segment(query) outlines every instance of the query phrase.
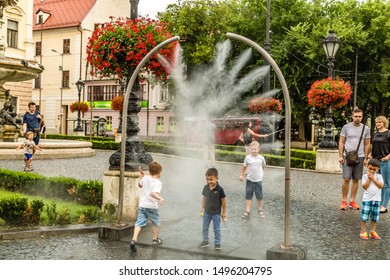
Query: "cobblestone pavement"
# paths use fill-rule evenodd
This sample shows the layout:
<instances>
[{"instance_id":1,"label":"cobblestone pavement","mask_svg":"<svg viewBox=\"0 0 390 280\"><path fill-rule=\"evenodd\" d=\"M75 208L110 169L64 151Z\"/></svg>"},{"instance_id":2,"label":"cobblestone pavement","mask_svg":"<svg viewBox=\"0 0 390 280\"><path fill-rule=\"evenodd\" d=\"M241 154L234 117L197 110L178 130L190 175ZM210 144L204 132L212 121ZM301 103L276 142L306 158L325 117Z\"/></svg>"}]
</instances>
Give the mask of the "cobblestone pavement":
<instances>
[{"instance_id":1,"label":"cobblestone pavement","mask_svg":"<svg viewBox=\"0 0 390 280\"><path fill-rule=\"evenodd\" d=\"M341 193L341 174L332 174L301 170L291 170L291 225L289 237L293 246L306 246L308 251L308 259L317 260L390 259L389 230L390 214L382 214L376 230L383 238L379 241L364 241L359 239L360 223L360 211L353 210L339 211ZM222 245L243 246L259 249L259 258L263 258L268 249L285 241L284 200L284 168L266 167L263 184L265 219L257 216L255 204L252 205L252 214L250 220L244 221L240 217L244 209L244 184L238 180L240 164L216 162L219 173L219 182L224 188L227 195L228 222L222 226ZM207 165L201 161L153 154L154 160L160 161L163 166L163 175L161 179L163 183L162 195L166 200L166 204L160 208L162 223L160 231L161 239L165 237L190 240L200 243L201 233L201 219L199 215L202 188L205 183L204 174ZM123 242L98 240L96 233L68 236L0 242L0 258L5 259L175 259L201 259L205 257L200 254L188 254L143 246L137 255L129 255L128 244ZM48 176L65 176L80 179L103 179L103 172L109 168L108 158L113 151L97 151L96 156L89 158L49 160L35 160L34 165L34 172ZM22 170L24 162L12 160L0 160L0 167L15 170ZM356 202L361 203L362 190L360 186Z\"/></svg>"}]
</instances>

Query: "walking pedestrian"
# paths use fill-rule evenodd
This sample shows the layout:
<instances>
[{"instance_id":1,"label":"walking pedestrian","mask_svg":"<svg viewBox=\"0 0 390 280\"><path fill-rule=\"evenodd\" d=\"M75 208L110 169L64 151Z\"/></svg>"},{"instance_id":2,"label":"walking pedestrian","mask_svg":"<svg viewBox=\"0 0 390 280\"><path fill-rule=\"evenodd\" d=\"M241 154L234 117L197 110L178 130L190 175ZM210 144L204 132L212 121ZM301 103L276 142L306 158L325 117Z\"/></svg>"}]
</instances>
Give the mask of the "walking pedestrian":
<instances>
[{"instance_id":1,"label":"walking pedestrian","mask_svg":"<svg viewBox=\"0 0 390 280\"><path fill-rule=\"evenodd\" d=\"M24 136L28 131L32 131L34 134L33 142L34 141L36 145L38 145L40 140L41 127L44 123L43 117L42 116L39 111L36 110L36 104L33 102L29 102L28 105L29 110L24 115L22 120L23 124L23 128L20 135Z\"/></svg>"},{"instance_id":2,"label":"walking pedestrian","mask_svg":"<svg viewBox=\"0 0 390 280\"><path fill-rule=\"evenodd\" d=\"M340 206L340 210L345 210L348 206L353 209L357 210L361 208L356 202L356 196L358 188L358 183L361 179L363 174L363 166L366 165L368 159L370 146L370 129L362 123L363 113L361 109L355 107L352 116L352 122L344 125L341 130L339 142L339 161L342 166L342 175L343 179L342 186L342 201ZM348 164L346 160L346 152L354 151L357 150L358 156L358 163ZM349 204L347 203L347 199L349 191L349 186L351 179L352 181L350 200Z\"/></svg>"}]
</instances>

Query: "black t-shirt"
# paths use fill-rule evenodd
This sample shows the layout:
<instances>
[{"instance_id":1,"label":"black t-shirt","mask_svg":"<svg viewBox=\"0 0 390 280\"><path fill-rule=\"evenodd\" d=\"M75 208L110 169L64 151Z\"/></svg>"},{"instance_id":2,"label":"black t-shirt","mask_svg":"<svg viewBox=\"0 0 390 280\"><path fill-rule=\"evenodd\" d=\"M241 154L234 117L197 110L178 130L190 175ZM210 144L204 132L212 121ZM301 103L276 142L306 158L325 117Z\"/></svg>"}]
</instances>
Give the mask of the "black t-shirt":
<instances>
[{"instance_id":1,"label":"black t-shirt","mask_svg":"<svg viewBox=\"0 0 390 280\"><path fill-rule=\"evenodd\" d=\"M388 130L384 132L375 132L373 136L372 143L372 157L379 160L380 159L390 154L390 131Z\"/></svg>"},{"instance_id":2,"label":"black t-shirt","mask_svg":"<svg viewBox=\"0 0 390 280\"><path fill-rule=\"evenodd\" d=\"M222 198L225 198L226 196L222 187L217 183L216 187L214 189L210 190L209 186L205 185L203 189L202 194L206 199L205 208L205 212L208 214L212 215L217 214L221 214Z\"/></svg>"}]
</instances>

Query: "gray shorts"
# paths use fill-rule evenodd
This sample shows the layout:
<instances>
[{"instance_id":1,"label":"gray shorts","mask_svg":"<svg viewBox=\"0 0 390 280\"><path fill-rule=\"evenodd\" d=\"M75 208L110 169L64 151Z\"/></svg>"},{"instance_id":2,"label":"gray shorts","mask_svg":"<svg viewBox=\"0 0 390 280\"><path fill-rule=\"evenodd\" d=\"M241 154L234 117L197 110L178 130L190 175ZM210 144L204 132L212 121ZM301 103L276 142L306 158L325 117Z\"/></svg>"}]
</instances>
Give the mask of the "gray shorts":
<instances>
[{"instance_id":1,"label":"gray shorts","mask_svg":"<svg viewBox=\"0 0 390 280\"><path fill-rule=\"evenodd\" d=\"M343 179L347 179L360 180L362 179L363 171L363 169L364 157L359 157L359 163L352 165L347 165L346 162L345 155L344 158L344 163L342 166L342 173Z\"/></svg>"}]
</instances>

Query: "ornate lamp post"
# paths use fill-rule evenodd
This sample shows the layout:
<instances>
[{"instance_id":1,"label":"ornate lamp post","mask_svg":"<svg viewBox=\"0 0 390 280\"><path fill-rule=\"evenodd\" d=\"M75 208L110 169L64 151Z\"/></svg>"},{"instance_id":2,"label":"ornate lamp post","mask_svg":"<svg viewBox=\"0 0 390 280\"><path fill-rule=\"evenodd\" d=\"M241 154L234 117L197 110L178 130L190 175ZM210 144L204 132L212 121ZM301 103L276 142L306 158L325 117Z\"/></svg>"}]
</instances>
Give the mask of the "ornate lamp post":
<instances>
[{"instance_id":1,"label":"ornate lamp post","mask_svg":"<svg viewBox=\"0 0 390 280\"><path fill-rule=\"evenodd\" d=\"M328 34L322 42L322 44L326 54L328 62L328 77L333 77L333 72L335 57L341 43L340 39L338 38L333 30L330 30ZM334 140L332 132L333 121L332 116L332 105L330 104L325 113L325 134L322 141L320 143L318 147L328 149L333 149L337 148L337 144Z\"/></svg>"},{"instance_id":2,"label":"ornate lamp post","mask_svg":"<svg viewBox=\"0 0 390 280\"><path fill-rule=\"evenodd\" d=\"M76 83L75 82L78 92L78 101L80 104L81 98L81 90L83 89L84 83L84 82L79 79ZM83 130L82 126L81 125L81 114L80 110L78 110L77 125L77 127L73 130L75 131L82 132Z\"/></svg>"}]
</instances>

